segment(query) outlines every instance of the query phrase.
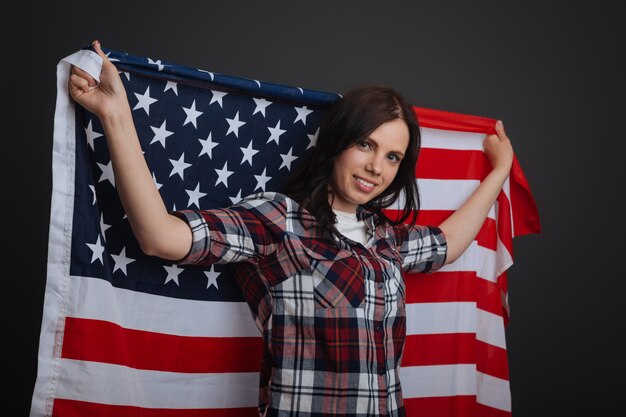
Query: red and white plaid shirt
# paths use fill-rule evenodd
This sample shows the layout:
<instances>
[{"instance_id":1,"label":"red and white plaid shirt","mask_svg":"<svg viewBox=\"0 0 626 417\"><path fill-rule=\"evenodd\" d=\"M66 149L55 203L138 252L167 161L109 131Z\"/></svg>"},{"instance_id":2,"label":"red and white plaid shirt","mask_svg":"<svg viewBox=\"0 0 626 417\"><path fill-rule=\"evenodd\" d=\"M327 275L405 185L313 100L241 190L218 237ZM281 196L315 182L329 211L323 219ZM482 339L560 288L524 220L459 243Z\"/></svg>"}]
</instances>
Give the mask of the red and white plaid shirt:
<instances>
[{"instance_id":1,"label":"red and white plaid shirt","mask_svg":"<svg viewBox=\"0 0 626 417\"><path fill-rule=\"evenodd\" d=\"M193 232L193 243L189 254L178 263L201 265L237 262L237 279L264 339L264 356L261 367L260 415L269 416L403 416L404 410L398 373L405 339L405 288L402 271L427 272L436 270L444 264L447 248L444 234L436 227L419 226L411 228L405 225L375 227L376 215L360 207L356 215L364 221L374 237L367 247L343 237L322 239L315 218L306 211L300 212L298 203L280 193L259 193L229 208L208 210L182 210L174 213L188 222Z\"/></svg>"}]
</instances>

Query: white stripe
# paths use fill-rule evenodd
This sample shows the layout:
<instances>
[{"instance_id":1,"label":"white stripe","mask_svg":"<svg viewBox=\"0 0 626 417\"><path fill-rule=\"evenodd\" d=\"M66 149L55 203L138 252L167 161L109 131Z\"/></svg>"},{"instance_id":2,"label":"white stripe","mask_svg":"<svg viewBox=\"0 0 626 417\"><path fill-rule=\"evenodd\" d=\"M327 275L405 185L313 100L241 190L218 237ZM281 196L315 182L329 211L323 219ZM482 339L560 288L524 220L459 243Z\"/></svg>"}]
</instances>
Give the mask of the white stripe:
<instances>
[{"instance_id":1,"label":"white stripe","mask_svg":"<svg viewBox=\"0 0 626 417\"><path fill-rule=\"evenodd\" d=\"M257 407L259 373L182 374L182 373L139 370L121 366L91 362L63 360L60 375L60 382L57 394L57 398L77 400L108 404L155 408L214 408Z\"/></svg>"},{"instance_id":2,"label":"white stripe","mask_svg":"<svg viewBox=\"0 0 626 417\"><path fill-rule=\"evenodd\" d=\"M407 323L406 335L412 335L435 334L458 333L476 333L476 302L436 302L434 303L421 303L409 304L406 307Z\"/></svg>"},{"instance_id":3,"label":"white stripe","mask_svg":"<svg viewBox=\"0 0 626 417\"><path fill-rule=\"evenodd\" d=\"M475 302L433 302L429 303L411 303L406 306L406 335L446 334L463 333L475 333L477 339L488 344L501 348L506 350L506 339L503 318L487 311L477 308Z\"/></svg>"},{"instance_id":4,"label":"white stripe","mask_svg":"<svg viewBox=\"0 0 626 417\"><path fill-rule=\"evenodd\" d=\"M420 210L448 210L453 211L459 208L480 185L480 180L421 179L417 179L417 184L420 197ZM404 206L405 200L405 194L402 192L394 203L388 208L398 210ZM493 205L489 210L488 217L495 220L495 213Z\"/></svg>"},{"instance_id":5,"label":"white stripe","mask_svg":"<svg viewBox=\"0 0 626 417\"><path fill-rule=\"evenodd\" d=\"M435 397L465 395L476 395L477 391L476 364L459 364L456 365L414 366L400 368L400 378L404 398L414 398Z\"/></svg>"},{"instance_id":6,"label":"white stripe","mask_svg":"<svg viewBox=\"0 0 626 417\"><path fill-rule=\"evenodd\" d=\"M477 402L494 408L511 412L511 397L509 381L479 372L477 372L478 385Z\"/></svg>"},{"instance_id":7,"label":"white stripe","mask_svg":"<svg viewBox=\"0 0 626 417\"><path fill-rule=\"evenodd\" d=\"M445 130L421 127L421 144L423 148L433 148L459 150L470 150L483 151L483 142L486 136L484 133L479 133Z\"/></svg>"},{"instance_id":8,"label":"white stripe","mask_svg":"<svg viewBox=\"0 0 626 417\"><path fill-rule=\"evenodd\" d=\"M229 302L182 300L113 287L108 281L96 278L72 277L70 279L69 304L74 307L67 314L71 316L109 321L127 328L184 336L243 337L262 336L255 325L246 302Z\"/></svg>"}]
</instances>

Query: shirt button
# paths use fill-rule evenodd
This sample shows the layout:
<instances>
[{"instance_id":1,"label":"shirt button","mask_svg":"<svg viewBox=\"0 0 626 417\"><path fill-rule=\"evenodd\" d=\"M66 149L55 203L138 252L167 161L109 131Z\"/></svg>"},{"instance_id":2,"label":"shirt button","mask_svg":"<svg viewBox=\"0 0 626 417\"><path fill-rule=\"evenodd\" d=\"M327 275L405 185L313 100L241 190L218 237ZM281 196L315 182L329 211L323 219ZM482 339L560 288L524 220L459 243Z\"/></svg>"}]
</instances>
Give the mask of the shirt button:
<instances>
[{"instance_id":1,"label":"shirt button","mask_svg":"<svg viewBox=\"0 0 626 417\"><path fill-rule=\"evenodd\" d=\"M379 366L378 370L378 374L380 375L384 375L385 371L385 370L384 366Z\"/></svg>"},{"instance_id":2,"label":"shirt button","mask_svg":"<svg viewBox=\"0 0 626 417\"><path fill-rule=\"evenodd\" d=\"M375 330L376 332L380 332L382 331L382 327L381 325L377 325L376 327L375 325Z\"/></svg>"},{"instance_id":3,"label":"shirt button","mask_svg":"<svg viewBox=\"0 0 626 417\"><path fill-rule=\"evenodd\" d=\"M382 289L384 285L383 283L378 283L378 289Z\"/></svg>"}]
</instances>

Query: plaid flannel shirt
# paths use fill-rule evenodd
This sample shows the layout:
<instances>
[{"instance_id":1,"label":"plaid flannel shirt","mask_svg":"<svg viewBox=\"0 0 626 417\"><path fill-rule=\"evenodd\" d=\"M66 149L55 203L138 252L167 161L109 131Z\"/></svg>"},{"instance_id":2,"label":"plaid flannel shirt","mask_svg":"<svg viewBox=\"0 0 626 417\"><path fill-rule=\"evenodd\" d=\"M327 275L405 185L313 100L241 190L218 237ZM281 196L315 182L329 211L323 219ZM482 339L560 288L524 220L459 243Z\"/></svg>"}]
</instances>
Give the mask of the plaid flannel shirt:
<instances>
[{"instance_id":1,"label":"plaid flannel shirt","mask_svg":"<svg viewBox=\"0 0 626 417\"><path fill-rule=\"evenodd\" d=\"M436 270L444 264L447 248L444 234L437 227L375 226L375 215L360 207L356 216L365 221L374 237L369 248L343 237L322 240L313 216L305 210L301 213L297 202L281 194L268 192L254 195L229 208L208 210L182 210L173 213L188 222L193 233L193 242L190 253L178 263L200 265L237 262L236 277L264 339L264 355L261 366L259 413L264 416L402 416L404 410L398 373L405 339L405 288L402 271L427 272Z\"/></svg>"}]
</instances>

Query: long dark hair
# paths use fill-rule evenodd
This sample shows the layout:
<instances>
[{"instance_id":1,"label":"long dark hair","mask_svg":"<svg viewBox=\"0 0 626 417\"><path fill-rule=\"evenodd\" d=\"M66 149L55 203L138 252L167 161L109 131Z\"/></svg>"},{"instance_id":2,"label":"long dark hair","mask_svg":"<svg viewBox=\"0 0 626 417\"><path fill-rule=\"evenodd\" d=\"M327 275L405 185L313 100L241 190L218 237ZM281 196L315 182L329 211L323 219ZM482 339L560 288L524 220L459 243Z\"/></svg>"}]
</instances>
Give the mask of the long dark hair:
<instances>
[{"instance_id":1,"label":"long dark hair","mask_svg":"<svg viewBox=\"0 0 626 417\"><path fill-rule=\"evenodd\" d=\"M337 232L334 225L335 217L328 199L330 185L335 161L340 154L358 141L366 138L383 123L397 119L404 119L409 131L409 144L396 176L386 190L364 206L378 215L379 223L399 224L405 222L415 225L419 206L419 196L415 179L415 169L421 143L421 138L417 118L412 106L394 89L385 85L360 85L350 90L339 100L329 108L320 127L316 145L297 168L288 181L282 192L296 201L305 209L314 215L324 236L329 237ZM404 190L404 205L399 216L390 219L382 211L396 200Z\"/></svg>"}]
</instances>

